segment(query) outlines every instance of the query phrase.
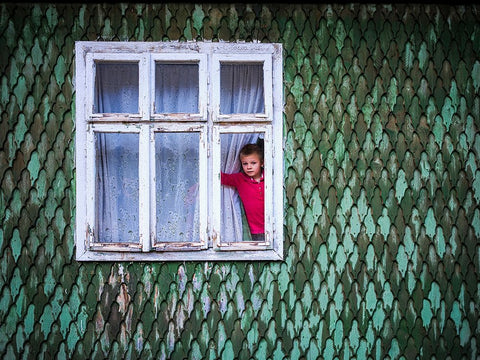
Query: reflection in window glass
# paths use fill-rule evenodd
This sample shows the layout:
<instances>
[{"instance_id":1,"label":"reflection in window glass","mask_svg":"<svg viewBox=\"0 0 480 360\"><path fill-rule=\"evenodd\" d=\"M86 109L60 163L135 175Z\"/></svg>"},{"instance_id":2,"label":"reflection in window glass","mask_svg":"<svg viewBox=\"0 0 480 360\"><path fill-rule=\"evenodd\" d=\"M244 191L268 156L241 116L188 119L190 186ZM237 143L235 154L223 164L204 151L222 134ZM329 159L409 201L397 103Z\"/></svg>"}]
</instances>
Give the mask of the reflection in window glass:
<instances>
[{"instance_id":1,"label":"reflection in window glass","mask_svg":"<svg viewBox=\"0 0 480 360\"><path fill-rule=\"evenodd\" d=\"M221 114L249 113L265 113L264 98L264 93L263 64L221 64L220 75L220 110Z\"/></svg>"},{"instance_id":2,"label":"reflection in window glass","mask_svg":"<svg viewBox=\"0 0 480 360\"><path fill-rule=\"evenodd\" d=\"M96 168L96 186L97 222L96 226L98 235L96 241L110 243L110 242L139 243L139 223L138 219L139 207L139 187L138 164L139 160L138 145L138 134L104 133L97 133L95 138Z\"/></svg>"},{"instance_id":3,"label":"reflection in window glass","mask_svg":"<svg viewBox=\"0 0 480 360\"><path fill-rule=\"evenodd\" d=\"M159 133L155 133L156 209L156 242L170 242L174 241L185 242L194 242L199 241L199 199L198 195L199 173L199 145L200 137L199 133Z\"/></svg>"},{"instance_id":4,"label":"reflection in window glass","mask_svg":"<svg viewBox=\"0 0 480 360\"><path fill-rule=\"evenodd\" d=\"M155 113L198 113L199 93L199 69L198 64L175 64L157 63L155 69Z\"/></svg>"},{"instance_id":5,"label":"reflection in window glass","mask_svg":"<svg viewBox=\"0 0 480 360\"><path fill-rule=\"evenodd\" d=\"M222 178L221 201L221 235L222 241L227 243L243 241L263 241L262 235L264 232L264 184L263 180L256 181L244 172L249 168L243 168L240 159L240 154L245 145L250 144L254 144L258 146L258 150L263 154L263 140L260 133L239 133L231 134L225 133L220 135L221 149L221 166ZM262 165L263 155L258 155L260 162L257 169L263 176L263 170ZM257 148L252 148L247 151L247 156L257 156Z\"/></svg>"},{"instance_id":6,"label":"reflection in window glass","mask_svg":"<svg viewBox=\"0 0 480 360\"><path fill-rule=\"evenodd\" d=\"M99 113L139 113L139 75L138 64L134 63L97 63L96 70L94 104L94 112Z\"/></svg>"}]
</instances>

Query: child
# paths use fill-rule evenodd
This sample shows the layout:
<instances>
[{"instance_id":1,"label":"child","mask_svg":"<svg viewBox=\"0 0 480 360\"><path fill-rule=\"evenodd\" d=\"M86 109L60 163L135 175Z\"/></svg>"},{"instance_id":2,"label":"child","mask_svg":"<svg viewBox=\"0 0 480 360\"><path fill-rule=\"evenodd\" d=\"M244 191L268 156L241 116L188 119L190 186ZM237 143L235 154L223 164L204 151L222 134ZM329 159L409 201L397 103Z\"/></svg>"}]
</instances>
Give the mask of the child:
<instances>
[{"instance_id":1,"label":"child","mask_svg":"<svg viewBox=\"0 0 480 360\"><path fill-rule=\"evenodd\" d=\"M231 174L221 173L221 184L236 188L241 199L245 210L245 214L249 225L253 241L264 241L264 189L263 166L264 160L262 148L256 144L247 144L241 150L239 156L243 171Z\"/></svg>"}]
</instances>

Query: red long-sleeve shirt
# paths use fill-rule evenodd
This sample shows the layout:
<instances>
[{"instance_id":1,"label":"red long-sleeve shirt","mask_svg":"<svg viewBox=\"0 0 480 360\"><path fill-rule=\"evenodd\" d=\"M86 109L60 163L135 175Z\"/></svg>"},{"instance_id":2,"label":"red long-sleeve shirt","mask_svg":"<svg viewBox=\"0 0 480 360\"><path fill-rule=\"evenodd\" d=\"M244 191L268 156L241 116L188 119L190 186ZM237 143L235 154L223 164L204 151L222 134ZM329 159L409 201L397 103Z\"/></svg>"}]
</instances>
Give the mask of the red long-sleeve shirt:
<instances>
[{"instance_id":1,"label":"red long-sleeve shirt","mask_svg":"<svg viewBox=\"0 0 480 360\"><path fill-rule=\"evenodd\" d=\"M237 189L239 195L242 201L249 226L252 234L257 234L264 233L264 186L263 175L260 181L257 181L243 173L235 173L231 174L221 173L221 183L227 186L231 186Z\"/></svg>"}]
</instances>

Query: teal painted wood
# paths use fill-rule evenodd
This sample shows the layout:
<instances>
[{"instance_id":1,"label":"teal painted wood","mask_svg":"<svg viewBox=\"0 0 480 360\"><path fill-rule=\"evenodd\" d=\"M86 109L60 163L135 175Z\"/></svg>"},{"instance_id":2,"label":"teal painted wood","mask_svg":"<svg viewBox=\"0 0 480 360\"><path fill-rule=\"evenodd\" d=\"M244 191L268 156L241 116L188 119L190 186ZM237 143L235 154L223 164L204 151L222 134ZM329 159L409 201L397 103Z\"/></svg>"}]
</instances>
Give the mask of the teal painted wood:
<instances>
[{"instance_id":1,"label":"teal painted wood","mask_svg":"<svg viewBox=\"0 0 480 360\"><path fill-rule=\"evenodd\" d=\"M0 357L5 358L163 358L350 359L475 358L478 353L480 286L480 23L477 6L334 4L330 5L194 4L44 4L0 4L0 222ZM74 259L75 174L74 153L75 120L74 49L75 40L153 41L180 40L283 42L284 46L285 148L285 260L281 262L78 263Z\"/></svg>"}]
</instances>

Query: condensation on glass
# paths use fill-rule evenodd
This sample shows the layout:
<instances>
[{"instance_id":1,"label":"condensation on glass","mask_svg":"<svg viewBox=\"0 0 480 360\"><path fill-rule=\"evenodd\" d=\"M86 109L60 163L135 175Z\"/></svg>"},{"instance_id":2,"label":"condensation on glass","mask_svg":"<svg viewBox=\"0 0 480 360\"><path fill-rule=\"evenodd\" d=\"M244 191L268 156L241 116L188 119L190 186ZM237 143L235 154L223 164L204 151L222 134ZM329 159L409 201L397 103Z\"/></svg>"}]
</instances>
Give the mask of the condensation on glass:
<instances>
[{"instance_id":1,"label":"condensation on glass","mask_svg":"<svg viewBox=\"0 0 480 360\"><path fill-rule=\"evenodd\" d=\"M138 63L96 62L94 95L94 113L131 113L135 114L139 113L139 70Z\"/></svg>"},{"instance_id":2,"label":"condensation on glass","mask_svg":"<svg viewBox=\"0 0 480 360\"><path fill-rule=\"evenodd\" d=\"M190 63L185 64L157 62L155 66L155 114L166 113L198 113L199 95L199 68L198 64Z\"/></svg>"},{"instance_id":3,"label":"condensation on glass","mask_svg":"<svg viewBox=\"0 0 480 360\"><path fill-rule=\"evenodd\" d=\"M198 194L199 174L199 148L200 134L196 132L156 132L155 137L155 174L156 206L156 242L199 242L199 198Z\"/></svg>"},{"instance_id":4,"label":"condensation on glass","mask_svg":"<svg viewBox=\"0 0 480 360\"><path fill-rule=\"evenodd\" d=\"M95 133L95 153L96 215L96 227L98 234L94 234L98 242L107 243L117 242L124 243L138 243L139 230L139 180L138 167L139 157L138 134L132 133L99 133Z\"/></svg>"}]
</instances>

